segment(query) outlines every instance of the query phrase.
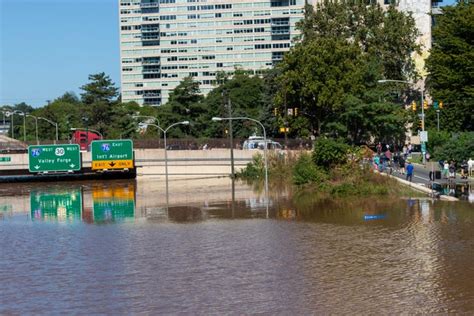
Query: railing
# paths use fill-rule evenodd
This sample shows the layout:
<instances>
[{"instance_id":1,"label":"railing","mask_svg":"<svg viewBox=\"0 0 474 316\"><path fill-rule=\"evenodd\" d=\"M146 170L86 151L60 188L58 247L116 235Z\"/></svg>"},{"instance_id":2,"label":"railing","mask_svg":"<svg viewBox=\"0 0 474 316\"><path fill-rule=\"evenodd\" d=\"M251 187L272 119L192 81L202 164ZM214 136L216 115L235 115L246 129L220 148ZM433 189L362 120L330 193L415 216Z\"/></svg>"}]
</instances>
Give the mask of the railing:
<instances>
[{"instance_id":1,"label":"railing","mask_svg":"<svg viewBox=\"0 0 474 316\"><path fill-rule=\"evenodd\" d=\"M229 140L226 138L204 138L200 139L192 138L183 138L177 139L175 138L167 139L168 148L172 150L191 150L219 148L229 148ZM164 148L163 138L154 137L156 138L144 139L133 139L134 148L140 149L153 148ZM312 141L307 139L287 139L286 143L286 147L291 150L308 150L312 148ZM26 146L22 146L16 142L0 142L0 151L26 151ZM242 148L243 142L248 139L242 138L234 138L234 143L236 148ZM54 140L40 140L38 144L45 145L54 144ZM279 138L274 138L272 140L281 144L283 149L285 146L285 139ZM59 140L56 144L68 144L73 143L69 140ZM36 141L32 140L25 143L28 145L36 145Z\"/></svg>"}]
</instances>

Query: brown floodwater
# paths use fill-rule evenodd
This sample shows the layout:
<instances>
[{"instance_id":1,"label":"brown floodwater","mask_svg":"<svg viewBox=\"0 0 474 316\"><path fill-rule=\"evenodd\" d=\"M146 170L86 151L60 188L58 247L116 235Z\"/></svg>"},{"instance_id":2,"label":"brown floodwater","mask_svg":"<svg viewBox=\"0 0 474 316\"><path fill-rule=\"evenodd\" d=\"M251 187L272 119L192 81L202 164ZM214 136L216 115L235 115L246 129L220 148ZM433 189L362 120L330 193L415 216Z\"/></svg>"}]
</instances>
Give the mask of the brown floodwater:
<instances>
[{"instance_id":1,"label":"brown floodwater","mask_svg":"<svg viewBox=\"0 0 474 316\"><path fill-rule=\"evenodd\" d=\"M474 313L474 204L467 201L447 202L413 198L382 198L323 200L282 187L272 187L267 201L260 188L222 178L220 179L170 180L168 197L162 179L81 183L0 185L0 314L284 314L310 314L333 313L341 314L436 313Z\"/></svg>"}]
</instances>

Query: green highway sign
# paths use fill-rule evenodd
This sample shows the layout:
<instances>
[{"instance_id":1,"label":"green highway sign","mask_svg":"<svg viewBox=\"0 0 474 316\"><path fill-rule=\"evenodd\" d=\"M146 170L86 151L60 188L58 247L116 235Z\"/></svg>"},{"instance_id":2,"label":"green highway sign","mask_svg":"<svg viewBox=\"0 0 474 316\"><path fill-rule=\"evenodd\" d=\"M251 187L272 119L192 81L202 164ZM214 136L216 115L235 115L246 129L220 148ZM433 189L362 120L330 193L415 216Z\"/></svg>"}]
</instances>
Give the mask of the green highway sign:
<instances>
[{"instance_id":1,"label":"green highway sign","mask_svg":"<svg viewBox=\"0 0 474 316\"><path fill-rule=\"evenodd\" d=\"M82 206L82 193L80 188L73 188L75 189L64 190L42 191L34 191L30 192L30 200L31 218L34 220L56 220L63 221L70 220L68 221L81 220Z\"/></svg>"},{"instance_id":2,"label":"green highway sign","mask_svg":"<svg viewBox=\"0 0 474 316\"><path fill-rule=\"evenodd\" d=\"M0 162L4 162L2 163L7 162L11 162L11 157L5 156L7 157L0 157Z\"/></svg>"},{"instance_id":3,"label":"green highway sign","mask_svg":"<svg viewBox=\"0 0 474 316\"><path fill-rule=\"evenodd\" d=\"M64 144L62 145L37 145L29 146L28 149L29 171L33 172L68 171L79 171L81 168L80 149L78 144Z\"/></svg>"},{"instance_id":4,"label":"green highway sign","mask_svg":"<svg viewBox=\"0 0 474 316\"><path fill-rule=\"evenodd\" d=\"M101 140L99 141L94 141L91 143L92 161L92 170L114 169L118 169L133 168L133 144L131 140Z\"/></svg>"}]
</instances>

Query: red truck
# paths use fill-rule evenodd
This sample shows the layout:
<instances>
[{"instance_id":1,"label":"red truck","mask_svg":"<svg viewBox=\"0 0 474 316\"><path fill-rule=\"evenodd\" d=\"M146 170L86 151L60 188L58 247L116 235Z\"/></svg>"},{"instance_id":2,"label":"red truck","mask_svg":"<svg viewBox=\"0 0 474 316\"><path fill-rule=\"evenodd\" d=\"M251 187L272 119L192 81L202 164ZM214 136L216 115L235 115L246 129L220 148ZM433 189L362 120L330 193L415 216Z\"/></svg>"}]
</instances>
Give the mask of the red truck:
<instances>
[{"instance_id":1,"label":"red truck","mask_svg":"<svg viewBox=\"0 0 474 316\"><path fill-rule=\"evenodd\" d=\"M101 138L98 134L93 132L81 130L77 130L73 132L72 138L72 142L80 145L80 150L88 150L90 145L92 141L96 140L100 140Z\"/></svg>"}]
</instances>

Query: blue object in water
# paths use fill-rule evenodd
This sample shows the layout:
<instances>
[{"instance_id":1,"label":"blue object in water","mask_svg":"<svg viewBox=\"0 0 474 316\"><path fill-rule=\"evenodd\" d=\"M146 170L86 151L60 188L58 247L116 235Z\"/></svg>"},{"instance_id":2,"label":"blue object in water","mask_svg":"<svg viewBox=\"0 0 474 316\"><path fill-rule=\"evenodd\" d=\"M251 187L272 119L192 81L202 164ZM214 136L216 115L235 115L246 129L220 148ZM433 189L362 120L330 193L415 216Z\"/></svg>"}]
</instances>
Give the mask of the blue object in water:
<instances>
[{"instance_id":1,"label":"blue object in water","mask_svg":"<svg viewBox=\"0 0 474 316\"><path fill-rule=\"evenodd\" d=\"M364 215L364 220L374 220L385 219L386 215L385 214L381 214L379 215Z\"/></svg>"}]
</instances>

